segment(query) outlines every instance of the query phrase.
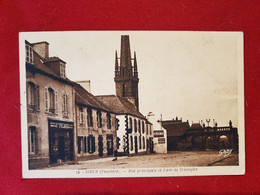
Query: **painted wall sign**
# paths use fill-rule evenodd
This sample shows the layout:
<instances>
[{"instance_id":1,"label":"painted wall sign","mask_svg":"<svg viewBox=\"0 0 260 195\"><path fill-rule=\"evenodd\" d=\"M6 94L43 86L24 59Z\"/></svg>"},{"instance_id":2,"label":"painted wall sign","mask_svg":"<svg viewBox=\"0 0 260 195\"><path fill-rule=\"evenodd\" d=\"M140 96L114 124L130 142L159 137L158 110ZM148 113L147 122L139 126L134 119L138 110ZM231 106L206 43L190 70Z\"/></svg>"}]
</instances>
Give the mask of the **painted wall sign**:
<instances>
[{"instance_id":1,"label":"painted wall sign","mask_svg":"<svg viewBox=\"0 0 260 195\"><path fill-rule=\"evenodd\" d=\"M69 123L59 122L50 122L50 127L53 128L68 129L73 129L73 124Z\"/></svg>"},{"instance_id":2,"label":"painted wall sign","mask_svg":"<svg viewBox=\"0 0 260 195\"><path fill-rule=\"evenodd\" d=\"M158 138L158 144L165 144L165 138Z\"/></svg>"},{"instance_id":3,"label":"painted wall sign","mask_svg":"<svg viewBox=\"0 0 260 195\"><path fill-rule=\"evenodd\" d=\"M154 133L154 137L164 137L164 131L162 130L155 130Z\"/></svg>"}]
</instances>

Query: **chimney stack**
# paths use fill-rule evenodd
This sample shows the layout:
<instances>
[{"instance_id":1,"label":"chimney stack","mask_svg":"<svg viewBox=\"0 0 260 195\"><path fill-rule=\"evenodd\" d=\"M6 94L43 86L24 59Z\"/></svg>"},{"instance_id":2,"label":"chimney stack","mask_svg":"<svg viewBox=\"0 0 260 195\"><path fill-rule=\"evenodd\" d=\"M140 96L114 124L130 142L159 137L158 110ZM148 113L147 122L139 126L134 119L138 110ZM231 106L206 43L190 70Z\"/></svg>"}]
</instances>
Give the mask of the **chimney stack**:
<instances>
[{"instance_id":1,"label":"chimney stack","mask_svg":"<svg viewBox=\"0 0 260 195\"><path fill-rule=\"evenodd\" d=\"M49 43L45 41L41 42L39 42L31 44L33 45L33 49L44 59L49 58Z\"/></svg>"},{"instance_id":2,"label":"chimney stack","mask_svg":"<svg viewBox=\"0 0 260 195\"><path fill-rule=\"evenodd\" d=\"M84 89L90 93L91 93L91 89L90 80L85 80L83 81L76 81L76 83L81 85Z\"/></svg>"}]
</instances>

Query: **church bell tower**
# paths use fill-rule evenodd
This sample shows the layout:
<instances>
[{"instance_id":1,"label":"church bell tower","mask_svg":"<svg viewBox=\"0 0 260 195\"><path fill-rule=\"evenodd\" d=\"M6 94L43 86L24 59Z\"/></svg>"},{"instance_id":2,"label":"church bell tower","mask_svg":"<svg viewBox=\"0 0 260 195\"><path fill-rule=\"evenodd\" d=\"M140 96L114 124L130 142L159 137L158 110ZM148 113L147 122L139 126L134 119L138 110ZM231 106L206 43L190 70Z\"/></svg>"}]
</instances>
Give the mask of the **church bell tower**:
<instances>
[{"instance_id":1,"label":"church bell tower","mask_svg":"<svg viewBox=\"0 0 260 195\"><path fill-rule=\"evenodd\" d=\"M117 56L117 52L116 50L115 57L115 77L114 79L116 87L116 95L120 97L125 97L135 104L136 108L139 109L138 87L139 80L138 76L137 67L136 53L134 51L134 58L131 58L130 44L129 37L128 35L122 35L121 38L121 50L120 57ZM120 59L120 64L119 66L118 59Z\"/></svg>"}]
</instances>

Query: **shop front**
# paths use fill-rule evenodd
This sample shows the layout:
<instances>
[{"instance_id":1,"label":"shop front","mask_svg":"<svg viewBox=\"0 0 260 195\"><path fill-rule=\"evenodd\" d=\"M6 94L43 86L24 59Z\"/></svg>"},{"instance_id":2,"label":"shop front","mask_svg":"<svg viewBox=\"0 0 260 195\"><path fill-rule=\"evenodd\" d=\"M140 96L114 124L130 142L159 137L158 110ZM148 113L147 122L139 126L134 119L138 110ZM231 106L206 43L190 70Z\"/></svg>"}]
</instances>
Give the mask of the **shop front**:
<instances>
[{"instance_id":1,"label":"shop front","mask_svg":"<svg viewBox=\"0 0 260 195\"><path fill-rule=\"evenodd\" d=\"M49 120L49 146L50 162L51 164L59 162L69 161L73 160L74 156L73 132L74 127L73 122L69 122L59 121Z\"/></svg>"}]
</instances>

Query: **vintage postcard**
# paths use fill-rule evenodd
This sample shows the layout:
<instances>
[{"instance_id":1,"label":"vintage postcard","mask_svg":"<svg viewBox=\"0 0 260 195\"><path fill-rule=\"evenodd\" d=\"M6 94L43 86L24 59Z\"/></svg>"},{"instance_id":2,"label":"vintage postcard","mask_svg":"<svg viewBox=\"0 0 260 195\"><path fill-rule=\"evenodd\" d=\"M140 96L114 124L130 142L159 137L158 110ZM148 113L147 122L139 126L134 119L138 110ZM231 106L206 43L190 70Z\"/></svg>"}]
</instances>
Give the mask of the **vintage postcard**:
<instances>
[{"instance_id":1,"label":"vintage postcard","mask_svg":"<svg viewBox=\"0 0 260 195\"><path fill-rule=\"evenodd\" d=\"M147 177L217 175L240 175L245 173L244 116L244 81L243 32L160 31L65 31L63 32L23 32L19 33L21 108L22 161L23 178L88 178L111 177Z\"/></svg>"}]
</instances>

